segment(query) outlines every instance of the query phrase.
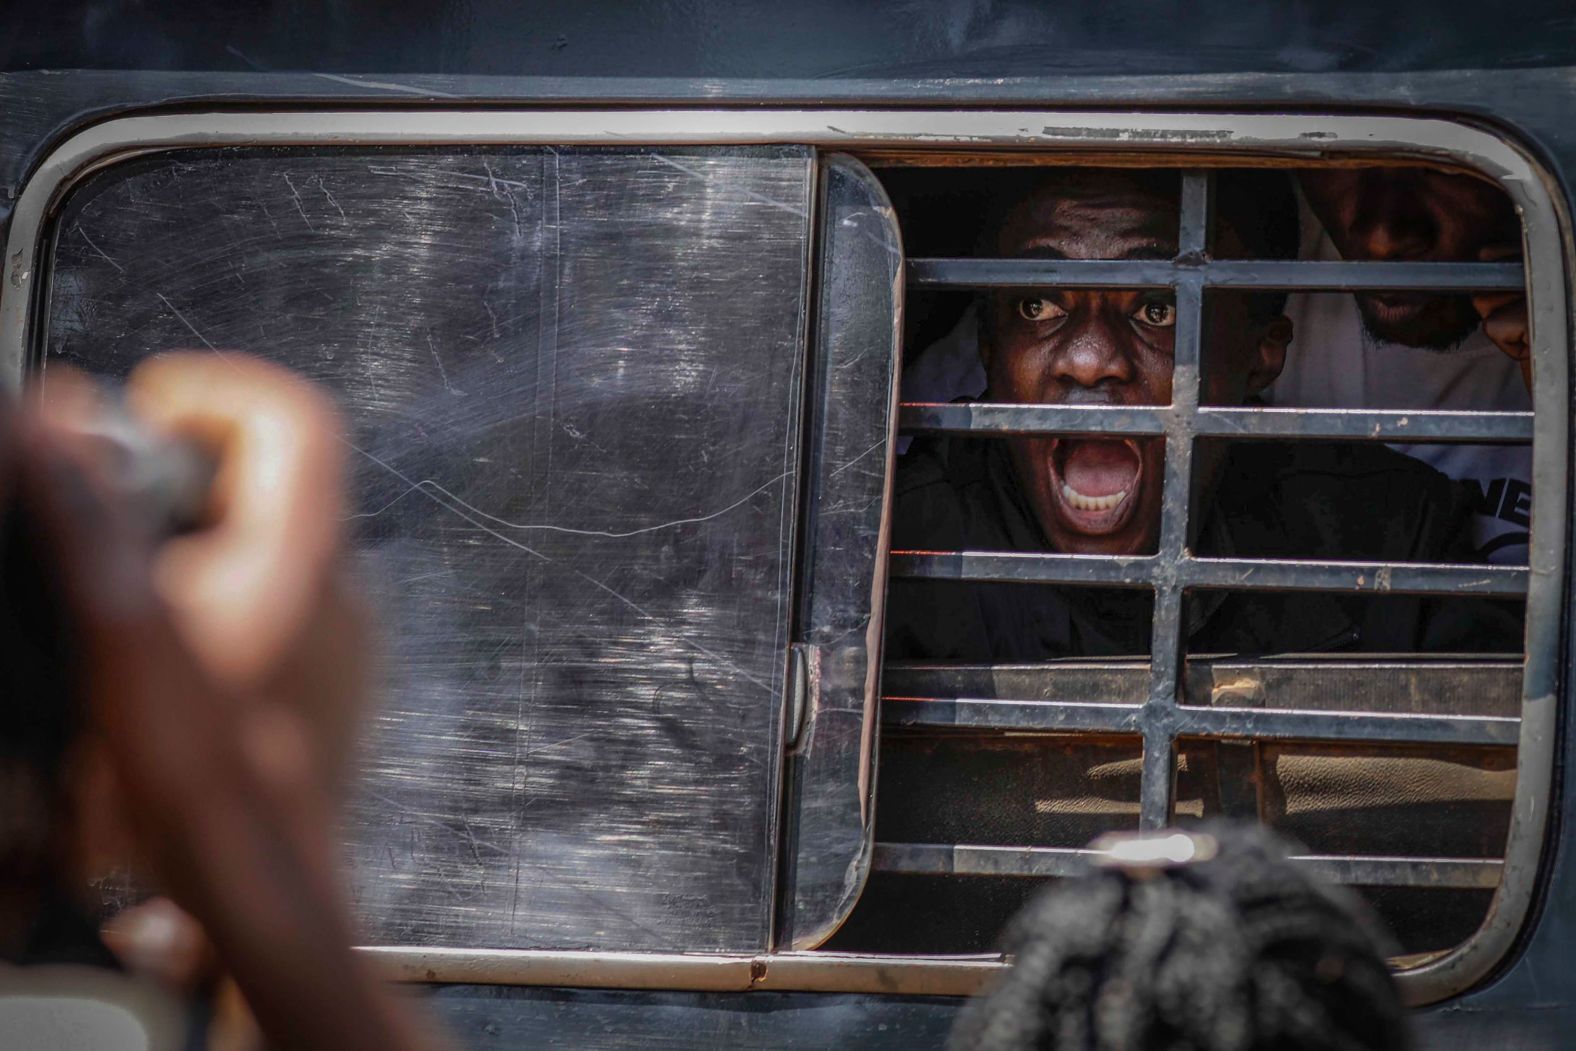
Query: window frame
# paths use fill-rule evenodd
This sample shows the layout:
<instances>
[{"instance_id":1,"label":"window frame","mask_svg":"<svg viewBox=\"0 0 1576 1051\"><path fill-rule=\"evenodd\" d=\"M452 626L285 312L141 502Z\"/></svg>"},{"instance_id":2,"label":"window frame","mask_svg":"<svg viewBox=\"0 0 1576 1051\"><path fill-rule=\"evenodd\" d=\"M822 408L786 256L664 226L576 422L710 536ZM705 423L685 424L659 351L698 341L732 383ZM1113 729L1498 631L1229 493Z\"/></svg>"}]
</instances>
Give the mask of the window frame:
<instances>
[{"instance_id":1,"label":"window frame","mask_svg":"<svg viewBox=\"0 0 1576 1051\"><path fill-rule=\"evenodd\" d=\"M1342 157L1417 161L1472 169L1500 183L1522 214L1534 371L1542 398L1533 425L1534 454L1531 562L1526 577L1527 631L1518 750L1518 774L1503 877L1480 931L1441 958L1398 976L1410 1003L1432 1003L1466 990L1502 963L1531 912L1548 821L1559 704L1566 580L1569 347L1565 249L1571 226L1558 185L1524 150L1489 131L1441 117L969 110L749 109L484 110L405 108L379 110L213 111L116 117L78 132L55 147L32 171L12 213L0 299L0 385L17 387L27 369L39 307L42 240L52 210L72 183L100 167L147 152L213 146L480 145L701 145L802 144L828 151L934 150L1032 153L1055 163L1097 164L1115 154L1141 154L1152 164L1177 167L1224 166L1260 157L1284 167ZM425 981L705 989L788 989L960 994L972 991L1001 962L845 956L790 951L743 956L393 948L373 950L398 975ZM1176 404L1197 408L1196 365L1179 356ZM1342 416L1301 413L1314 421L1298 433L1339 436ZM850 863L860 883L869 869L871 813L863 807L866 850ZM1371 587L1341 566L1327 571L1331 583ZM1045 426L1056 408L1035 407L1036 425ZM1223 426L1233 410L1208 409ZM1200 278L1190 275L1181 286L1202 290ZM1167 489L1176 468L1168 451Z\"/></svg>"}]
</instances>

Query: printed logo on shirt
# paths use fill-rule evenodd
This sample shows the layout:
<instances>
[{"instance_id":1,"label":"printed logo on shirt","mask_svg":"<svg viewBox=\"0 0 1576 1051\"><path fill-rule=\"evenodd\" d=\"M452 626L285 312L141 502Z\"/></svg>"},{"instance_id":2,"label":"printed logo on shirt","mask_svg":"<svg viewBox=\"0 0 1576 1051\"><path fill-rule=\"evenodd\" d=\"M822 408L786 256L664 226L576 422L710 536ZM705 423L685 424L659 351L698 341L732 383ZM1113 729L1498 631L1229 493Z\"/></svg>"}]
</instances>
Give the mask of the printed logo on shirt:
<instances>
[{"instance_id":1,"label":"printed logo on shirt","mask_svg":"<svg viewBox=\"0 0 1576 1051\"><path fill-rule=\"evenodd\" d=\"M1464 479L1472 493L1472 506L1476 515L1497 520L1519 528L1500 532L1478 550L1479 556L1485 558L1502 549L1514 546L1525 546L1529 542L1531 487L1525 479L1512 477L1501 477L1488 480L1487 487L1478 479Z\"/></svg>"}]
</instances>

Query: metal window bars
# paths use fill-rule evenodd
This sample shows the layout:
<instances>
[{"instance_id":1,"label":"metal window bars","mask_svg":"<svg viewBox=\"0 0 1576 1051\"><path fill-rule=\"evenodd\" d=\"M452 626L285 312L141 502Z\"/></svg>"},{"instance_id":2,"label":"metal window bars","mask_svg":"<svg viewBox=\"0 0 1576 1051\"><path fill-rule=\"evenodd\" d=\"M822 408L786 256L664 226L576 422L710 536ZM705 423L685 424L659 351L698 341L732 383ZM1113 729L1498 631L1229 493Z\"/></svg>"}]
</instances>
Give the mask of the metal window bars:
<instances>
[{"instance_id":1,"label":"metal window bars","mask_svg":"<svg viewBox=\"0 0 1576 1051\"><path fill-rule=\"evenodd\" d=\"M1182 705L1184 664L1183 601L1189 588L1226 588L1523 597L1530 575L1525 567L1196 557L1186 547L1195 439L1236 437L1531 444L1534 413L1217 407L1199 405L1203 302L1205 289L1488 291L1524 288L1521 263L1327 262L1210 259L1207 250L1213 175L1205 170L1183 171L1178 254L1170 262L1042 259L909 259L908 287L929 290L1049 286L1174 289L1177 309L1172 405L1151 407L903 403L898 426L906 433L949 432L996 436L1064 432L1159 436L1166 438L1160 537L1156 554L1135 557L1038 553L893 551L890 567L893 577L1153 588L1155 599L1148 680L1143 704L982 698L918 700L885 693L883 725L973 728L1023 731L1137 734L1143 741L1138 827L1155 830L1173 819L1178 738L1515 746L1521 720L1514 716L1394 713ZM879 871L914 874L1053 876L1076 870L1084 852L1069 849L877 842L872 866ZM1335 879L1367 885L1491 888L1498 883L1501 860L1409 857L1309 856Z\"/></svg>"}]
</instances>

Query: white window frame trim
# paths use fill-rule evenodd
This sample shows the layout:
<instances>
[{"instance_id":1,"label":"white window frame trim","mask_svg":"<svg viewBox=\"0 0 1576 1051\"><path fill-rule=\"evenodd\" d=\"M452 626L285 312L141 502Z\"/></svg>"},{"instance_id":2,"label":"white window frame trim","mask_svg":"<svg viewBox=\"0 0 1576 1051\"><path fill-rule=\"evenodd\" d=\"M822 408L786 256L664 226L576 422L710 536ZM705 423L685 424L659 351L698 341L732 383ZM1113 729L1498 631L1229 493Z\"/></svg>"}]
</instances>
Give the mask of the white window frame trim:
<instances>
[{"instance_id":1,"label":"white window frame trim","mask_svg":"<svg viewBox=\"0 0 1576 1051\"><path fill-rule=\"evenodd\" d=\"M75 133L48 153L28 178L12 215L0 288L0 386L21 386L38 308L39 270L48 220L74 183L95 170L136 156L185 148L485 145L808 145L828 150L1055 151L1077 164L1080 155L1130 151L1152 157L1178 154L1181 165L1208 154L1218 165L1236 155L1316 162L1331 155L1419 161L1472 169L1500 183L1523 217L1534 372L1541 396L1534 440L1532 535L1518 774L1502 878L1483 925L1471 938L1436 960L1398 975L1404 996L1413 1005L1435 1002L1469 989L1503 962L1529 915L1544 847L1556 740L1564 615L1569 429L1569 347L1566 258L1571 226L1557 182L1516 144L1482 128L1442 118L1346 115L838 109L426 109L271 111L256 109L120 116ZM400 977L421 981L663 988L791 989L963 995L973 991L1001 962L783 952L751 957L379 947L370 951Z\"/></svg>"}]
</instances>

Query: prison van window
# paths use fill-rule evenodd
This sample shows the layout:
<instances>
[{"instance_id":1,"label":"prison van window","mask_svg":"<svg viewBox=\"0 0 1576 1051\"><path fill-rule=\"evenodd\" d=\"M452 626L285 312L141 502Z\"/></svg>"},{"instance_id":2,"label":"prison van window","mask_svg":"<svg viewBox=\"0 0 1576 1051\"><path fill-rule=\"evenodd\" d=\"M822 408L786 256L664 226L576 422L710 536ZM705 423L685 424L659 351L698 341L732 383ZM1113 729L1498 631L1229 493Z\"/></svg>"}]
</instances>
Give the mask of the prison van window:
<instances>
[{"instance_id":1,"label":"prison van window","mask_svg":"<svg viewBox=\"0 0 1576 1051\"><path fill-rule=\"evenodd\" d=\"M1435 960L1471 939L1490 909L1509 845L1523 679L1531 515L1534 426L1519 218L1502 188L1474 174L1391 163L1336 169L924 165L910 159L875 168L897 208L907 256L900 451L895 472L872 872L861 898L829 948L906 954L990 951L1004 923L1043 882L1080 870L1095 835L1224 817L1260 819L1302 844L1306 863L1359 890L1396 934L1402 970Z\"/></svg>"}]
</instances>

